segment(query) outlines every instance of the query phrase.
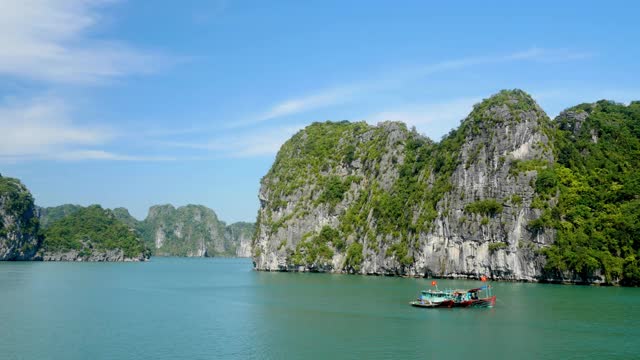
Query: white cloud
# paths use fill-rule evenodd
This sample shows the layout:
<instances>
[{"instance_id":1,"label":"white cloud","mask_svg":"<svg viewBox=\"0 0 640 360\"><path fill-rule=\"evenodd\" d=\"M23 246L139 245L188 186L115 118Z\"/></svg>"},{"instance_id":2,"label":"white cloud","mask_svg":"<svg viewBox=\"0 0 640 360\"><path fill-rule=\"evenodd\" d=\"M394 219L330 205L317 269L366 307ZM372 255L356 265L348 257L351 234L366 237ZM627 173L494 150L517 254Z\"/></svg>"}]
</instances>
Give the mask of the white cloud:
<instances>
[{"instance_id":1,"label":"white cloud","mask_svg":"<svg viewBox=\"0 0 640 360\"><path fill-rule=\"evenodd\" d=\"M178 159L176 157L156 156L135 156L119 154L114 153L101 150L84 150L80 149L80 150L65 151L46 155L46 158L50 159L68 161L95 160L126 161L174 161Z\"/></svg>"},{"instance_id":2,"label":"white cloud","mask_svg":"<svg viewBox=\"0 0 640 360\"><path fill-rule=\"evenodd\" d=\"M84 160L141 161L163 161L176 160L172 157L140 156L125 155L110 152L102 149L121 136L110 128L97 126L84 126L72 121L72 115L66 105L59 99L48 97L44 97L25 102L11 102L7 104L0 105L0 159L5 162L14 162L37 159L73 161Z\"/></svg>"},{"instance_id":3,"label":"white cloud","mask_svg":"<svg viewBox=\"0 0 640 360\"><path fill-rule=\"evenodd\" d=\"M534 47L529 49L508 54L495 56L480 56L449 60L427 65L406 68L388 73L379 74L370 80L320 90L305 96L288 99L273 105L262 114L248 121L235 123L232 127L245 126L325 107L349 102L357 95L369 93L384 89L398 87L409 81L434 74L473 66L521 61L556 62L569 61L583 59L593 55L589 53L578 52L562 49L547 49Z\"/></svg>"},{"instance_id":4,"label":"white cloud","mask_svg":"<svg viewBox=\"0 0 640 360\"><path fill-rule=\"evenodd\" d=\"M594 55L587 53L575 52L567 50L534 48L523 51L496 56L471 57L441 62L424 66L403 69L389 74L381 74L371 80L321 90L306 96L289 99L274 105L261 114L248 121L234 123L227 127L235 128L246 126L351 101L355 96L363 95L380 90L401 86L408 81L436 73L485 64L495 64L518 61L559 62L586 58ZM381 121L392 120L401 121L436 139L458 125L459 120L463 119L471 112L473 105L481 101L483 97L464 97L438 103L416 104L408 104L380 111L365 117L370 124L375 124ZM260 133L236 136L229 138L220 138L204 143L176 142L163 144L179 147L206 150L215 150L226 156L234 156L243 157L275 154L283 143L292 135L304 126L293 126L288 128L277 128Z\"/></svg>"},{"instance_id":5,"label":"white cloud","mask_svg":"<svg viewBox=\"0 0 640 360\"><path fill-rule=\"evenodd\" d=\"M312 95L300 98L291 99L275 105L255 121L259 122L305 111L338 103L343 99L350 97L353 92L356 91L356 87L346 87L342 88L335 88Z\"/></svg>"},{"instance_id":6,"label":"white cloud","mask_svg":"<svg viewBox=\"0 0 640 360\"><path fill-rule=\"evenodd\" d=\"M115 145L128 139L134 135L126 131L117 131L111 128L93 125L84 125L72 120L74 116L62 100L51 97L42 97L26 102L18 102L14 101L0 105L0 162L20 162L34 160L79 161L155 161L204 160L221 157L247 157L273 155L278 151L281 145L303 126L296 125L215 137L206 142L200 143L194 141L178 142L158 141L157 138L185 135L181 130L143 133L136 133L136 141L162 145L169 148L183 148L207 151L207 156L200 156L172 154L167 156L123 154L109 150Z\"/></svg>"},{"instance_id":7,"label":"white cloud","mask_svg":"<svg viewBox=\"0 0 640 360\"><path fill-rule=\"evenodd\" d=\"M88 34L101 20L96 10L110 1L100 0L22 0L18 1L0 0L0 74L42 81L61 83L93 83L134 73L144 73L156 70L162 63L168 61L165 57L141 51L121 42L105 40L100 41L90 40Z\"/></svg>"},{"instance_id":8,"label":"white cloud","mask_svg":"<svg viewBox=\"0 0 640 360\"><path fill-rule=\"evenodd\" d=\"M239 134L215 137L205 142L185 142L163 141L155 142L158 144L171 147L194 149L215 152L215 157L244 157L267 156L276 154L282 145L293 135L304 127L304 125L293 125L258 131L252 131Z\"/></svg>"},{"instance_id":9,"label":"white cloud","mask_svg":"<svg viewBox=\"0 0 640 360\"><path fill-rule=\"evenodd\" d=\"M292 136L298 131L302 129L305 126L289 126L258 133L249 134L239 138L234 142L228 143L231 156L238 157L249 157L256 156L273 155L277 153L282 145Z\"/></svg>"},{"instance_id":10,"label":"white cloud","mask_svg":"<svg viewBox=\"0 0 640 360\"><path fill-rule=\"evenodd\" d=\"M0 76L25 80L33 80L52 84L68 84L83 85L100 83L132 74L152 72L172 61L168 57L140 50L126 43L99 37L98 31L103 21L99 12L117 0L24 0L16 1L0 0ZM118 138L123 136L103 126L86 126L74 121L70 109L71 102L62 98L43 97L0 104L0 160L5 161L21 161L37 159L69 160L118 160L141 161L170 160L174 158L125 155L107 151L108 147Z\"/></svg>"},{"instance_id":11,"label":"white cloud","mask_svg":"<svg viewBox=\"0 0 640 360\"><path fill-rule=\"evenodd\" d=\"M507 61L512 60L533 60L543 62L557 62L579 60L590 58L594 56L595 54L591 52L577 51L566 49L550 49L535 47L530 48L530 49L512 54L503 59Z\"/></svg>"},{"instance_id":12,"label":"white cloud","mask_svg":"<svg viewBox=\"0 0 640 360\"><path fill-rule=\"evenodd\" d=\"M68 111L64 103L56 99L48 98L40 98L27 103L16 103L6 104L0 108L0 156L9 157L20 157L46 154L67 146L81 146L102 144L112 139L114 135L107 129L103 128L78 126L71 122Z\"/></svg>"},{"instance_id":13,"label":"white cloud","mask_svg":"<svg viewBox=\"0 0 640 360\"><path fill-rule=\"evenodd\" d=\"M549 49L533 47L523 51L519 51L503 55L477 56L445 61L429 65L411 68L402 71L399 76L401 81L412 79L416 77L425 76L446 71L481 65L497 64L521 61L545 62L559 62L579 60L588 58L593 56L593 54L584 52L577 52L565 49Z\"/></svg>"},{"instance_id":14,"label":"white cloud","mask_svg":"<svg viewBox=\"0 0 640 360\"><path fill-rule=\"evenodd\" d=\"M405 105L400 108L385 110L375 113L367 117L367 121L371 124L389 120L396 121L401 121L405 123L409 126L414 126L421 132L433 138L438 138L452 128L458 126L460 120L465 118L471 111L474 105L483 99L479 97L465 97L438 103L420 104Z\"/></svg>"}]
</instances>

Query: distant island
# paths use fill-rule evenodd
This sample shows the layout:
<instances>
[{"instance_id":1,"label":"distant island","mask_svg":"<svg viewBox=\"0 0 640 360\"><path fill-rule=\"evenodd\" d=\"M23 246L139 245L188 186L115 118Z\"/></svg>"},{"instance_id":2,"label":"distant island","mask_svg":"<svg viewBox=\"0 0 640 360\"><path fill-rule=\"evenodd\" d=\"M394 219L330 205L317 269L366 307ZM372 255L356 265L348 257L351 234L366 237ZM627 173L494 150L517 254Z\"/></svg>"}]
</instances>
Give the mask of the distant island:
<instances>
[{"instance_id":1,"label":"distant island","mask_svg":"<svg viewBox=\"0 0 640 360\"><path fill-rule=\"evenodd\" d=\"M571 107L552 120L528 94L520 90L504 90L477 104L460 126L436 142L397 122L385 122L372 127L366 123L336 122L313 123L296 134L282 146L271 168L262 180L259 195L261 204L253 247L253 260L257 270L280 271L308 271L461 278L478 278L485 274L492 279L633 285L640 285L640 101L625 105L605 100Z\"/></svg>"},{"instance_id":2,"label":"distant island","mask_svg":"<svg viewBox=\"0 0 640 360\"><path fill-rule=\"evenodd\" d=\"M251 257L251 240L254 230L254 223L239 222L228 225L219 219L213 210L201 205L188 205L176 208L170 204L152 206L149 210L146 218L140 221L131 216L126 208L117 208L110 210L114 217L120 222L135 230L141 240L153 256L212 257L216 256L227 257ZM43 229L47 230L50 224L84 209L78 205L65 204L60 206L40 208L40 220Z\"/></svg>"},{"instance_id":3,"label":"distant island","mask_svg":"<svg viewBox=\"0 0 640 360\"><path fill-rule=\"evenodd\" d=\"M40 208L35 205L33 197L28 190L19 180L0 176L0 260L88 261L143 261L152 256L176 256L199 257L217 256L232 257L249 257L251 253L251 239L254 229L253 223L240 222L228 225L218 219L214 211L201 205L188 205L177 209L170 205L152 206L146 219L139 221L130 215L126 208L104 209L98 204L86 207L69 204L54 207Z\"/></svg>"}]
</instances>

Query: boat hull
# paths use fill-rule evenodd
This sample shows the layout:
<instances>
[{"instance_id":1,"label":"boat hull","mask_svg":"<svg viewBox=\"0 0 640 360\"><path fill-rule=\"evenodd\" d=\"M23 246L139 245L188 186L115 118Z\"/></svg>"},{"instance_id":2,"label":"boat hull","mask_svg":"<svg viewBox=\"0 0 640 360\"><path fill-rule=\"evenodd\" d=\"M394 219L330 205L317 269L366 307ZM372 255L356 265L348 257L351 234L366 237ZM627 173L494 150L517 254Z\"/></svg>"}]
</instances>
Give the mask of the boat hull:
<instances>
[{"instance_id":1,"label":"boat hull","mask_svg":"<svg viewBox=\"0 0 640 360\"><path fill-rule=\"evenodd\" d=\"M418 301L414 301L410 303L411 305L415 307L426 308L450 308L454 306L454 301L452 300L447 300L437 303L429 303Z\"/></svg>"},{"instance_id":2,"label":"boat hull","mask_svg":"<svg viewBox=\"0 0 640 360\"><path fill-rule=\"evenodd\" d=\"M495 295L487 298L476 299L456 302L453 305L453 307L480 307L478 308L487 307L492 307L495 305L496 297Z\"/></svg>"},{"instance_id":3,"label":"boat hull","mask_svg":"<svg viewBox=\"0 0 640 360\"><path fill-rule=\"evenodd\" d=\"M469 307L491 307L495 306L496 298L495 294L494 296L489 297L475 300L475 302Z\"/></svg>"}]
</instances>

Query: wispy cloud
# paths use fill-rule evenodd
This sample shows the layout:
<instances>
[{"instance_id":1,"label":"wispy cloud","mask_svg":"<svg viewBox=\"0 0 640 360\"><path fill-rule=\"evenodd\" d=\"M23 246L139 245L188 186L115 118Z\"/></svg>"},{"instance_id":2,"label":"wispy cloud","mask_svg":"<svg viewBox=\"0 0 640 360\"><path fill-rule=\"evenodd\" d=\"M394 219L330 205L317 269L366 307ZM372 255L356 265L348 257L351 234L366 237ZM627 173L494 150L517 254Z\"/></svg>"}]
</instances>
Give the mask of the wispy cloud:
<instances>
[{"instance_id":1,"label":"wispy cloud","mask_svg":"<svg viewBox=\"0 0 640 360\"><path fill-rule=\"evenodd\" d=\"M574 87L568 88L555 88L543 90L532 91L532 95L540 104L552 119L568 107L583 103L589 103L598 101L604 99L627 104L632 101L636 100L640 100L640 89L626 88L593 88L588 86Z\"/></svg>"},{"instance_id":2,"label":"wispy cloud","mask_svg":"<svg viewBox=\"0 0 640 360\"><path fill-rule=\"evenodd\" d=\"M110 129L86 127L75 125L71 122L68 110L61 100L49 98L39 98L26 103L20 102L12 102L0 107L0 155L5 156L17 156L42 154L63 146L81 146L102 144L112 139L113 135Z\"/></svg>"},{"instance_id":3,"label":"wispy cloud","mask_svg":"<svg viewBox=\"0 0 640 360\"><path fill-rule=\"evenodd\" d=\"M414 126L420 131L431 137L438 138L450 129L458 124L458 121L466 117L472 109L474 105L483 99L480 97L466 97L464 98L458 98L437 103L418 104L404 105L400 108L394 108L378 112L366 117L367 121L371 124L389 120L396 121L401 121L410 126Z\"/></svg>"},{"instance_id":4,"label":"wispy cloud","mask_svg":"<svg viewBox=\"0 0 640 360\"><path fill-rule=\"evenodd\" d=\"M446 71L461 69L474 66L506 63L522 61L543 62L541 63L562 62L585 59L594 56L594 53L573 51L566 49L550 49L533 47L525 50L501 55L475 56L459 59L449 60L424 66L418 66L399 72L399 77L401 81L411 79L416 77L425 76Z\"/></svg>"},{"instance_id":5,"label":"wispy cloud","mask_svg":"<svg viewBox=\"0 0 640 360\"><path fill-rule=\"evenodd\" d=\"M246 121L238 122L230 126L235 127L245 126L325 107L346 103L358 96L390 88L400 87L407 82L435 74L474 66L505 63L519 61L558 62L578 60L593 56L592 53L574 51L563 49L548 49L534 47L526 50L495 56L478 56L449 60L426 65L414 66L378 74L371 79L319 90L302 97L296 97L274 104L261 114Z\"/></svg>"},{"instance_id":6,"label":"wispy cloud","mask_svg":"<svg viewBox=\"0 0 640 360\"><path fill-rule=\"evenodd\" d=\"M280 117L303 112L317 108L334 105L350 98L353 94L359 90L359 86L354 86L339 87L326 90L307 96L298 98L290 99L275 105L269 109L263 114L249 123L256 123Z\"/></svg>"},{"instance_id":7,"label":"wispy cloud","mask_svg":"<svg viewBox=\"0 0 640 360\"><path fill-rule=\"evenodd\" d=\"M530 49L512 54L509 56L505 57L505 60L533 60L541 62L558 62L578 60L587 59L595 56L595 53L586 51L577 51L569 49L551 49L535 47L530 48Z\"/></svg>"},{"instance_id":8,"label":"wispy cloud","mask_svg":"<svg viewBox=\"0 0 640 360\"><path fill-rule=\"evenodd\" d=\"M0 105L0 162L10 163L39 160L74 161L145 161L209 160L213 158L230 157L238 158L245 157L266 156L275 154L283 143L304 125L285 126L260 131L254 130L214 135L205 141L194 140L194 136L201 138L212 134L213 130L200 131L196 134L182 129L139 132L135 135L128 130L94 125L85 125L73 120L76 116L61 99L53 97L43 97L25 101L10 101ZM123 143L129 143L134 136L138 143L160 145L158 150L170 155L125 154L111 150ZM201 153L174 151L180 149L201 150ZM175 137L184 138L186 134L186 140L181 142L168 140Z\"/></svg>"},{"instance_id":9,"label":"wispy cloud","mask_svg":"<svg viewBox=\"0 0 640 360\"><path fill-rule=\"evenodd\" d=\"M42 158L66 161L100 160L117 161L142 161L146 162L155 161L174 161L179 159L177 157L169 156L137 156L115 153L102 150L73 150L69 151L64 151L57 153L48 154Z\"/></svg>"},{"instance_id":10,"label":"wispy cloud","mask_svg":"<svg viewBox=\"0 0 640 360\"><path fill-rule=\"evenodd\" d=\"M379 74L366 81L354 82L313 92L308 95L288 99L273 105L258 115L242 121L229 124L228 128L240 128L310 111L350 102L359 96L366 96L377 91L402 87L407 82L426 77L433 74L477 66L521 61L552 62L572 61L590 57L594 54L560 49L547 49L534 47L526 50L495 56L481 56L450 60L432 64L410 67ZM447 132L470 112L474 104L482 100L482 96L451 99L439 103L416 104L406 104L376 112L364 118L371 124L387 120L402 121L435 138ZM283 143L292 135L304 126L285 127L280 124L260 133L250 132L238 135L215 138L205 142L163 142L164 145L214 152L219 156L228 157L243 157L275 154Z\"/></svg>"},{"instance_id":11,"label":"wispy cloud","mask_svg":"<svg viewBox=\"0 0 640 360\"><path fill-rule=\"evenodd\" d=\"M63 160L67 161L90 160L139 161L159 161L174 160L170 157L142 156L123 155L101 149L118 138L118 133L109 127L81 125L73 121L71 112L62 100L50 97L43 97L24 102L11 101L0 106L0 160L14 162L38 159Z\"/></svg>"},{"instance_id":12,"label":"wispy cloud","mask_svg":"<svg viewBox=\"0 0 640 360\"><path fill-rule=\"evenodd\" d=\"M116 0L24 0L20 1L2 1L0 7L0 77L40 82L53 89L62 84L75 86L102 83L129 75L153 72L177 59L154 52L142 50L124 42L100 37L97 31L104 22L101 14L105 7L111 5ZM0 160L17 162L38 159L46 159L70 161L88 160L137 161L157 161L174 159L170 157L142 156L122 154L108 150L115 140L123 136L110 127L79 123L73 113L74 101L62 96L32 96L0 103ZM44 89L43 93L56 93Z\"/></svg>"},{"instance_id":13,"label":"wispy cloud","mask_svg":"<svg viewBox=\"0 0 640 360\"><path fill-rule=\"evenodd\" d=\"M101 20L97 10L112 1L102 0L22 0L20 1L3 1L0 18L0 74L41 81L60 83L94 83L134 73L146 73L156 70L170 62L169 58L163 55L138 49L128 44L108 39L98 40L89 39L88 34Z\"/></svg>"},{"instance_id":14,"label":"wispy cloud","mask_svg":"<svg viewBox=\"0 0 640 360\"><path fill-rule=\"evenodd\" d=\"M168 147L192 149L210 152L214 152L216 157L232 157L241 158L246 157L267 156L276 154L284 142L290 138L291 136L304 127L304 125L288 125L265 130L245 132L231 135L217 136L203 142L173 141L156 141L156 144Z\"/></svg>"}]
</instances>

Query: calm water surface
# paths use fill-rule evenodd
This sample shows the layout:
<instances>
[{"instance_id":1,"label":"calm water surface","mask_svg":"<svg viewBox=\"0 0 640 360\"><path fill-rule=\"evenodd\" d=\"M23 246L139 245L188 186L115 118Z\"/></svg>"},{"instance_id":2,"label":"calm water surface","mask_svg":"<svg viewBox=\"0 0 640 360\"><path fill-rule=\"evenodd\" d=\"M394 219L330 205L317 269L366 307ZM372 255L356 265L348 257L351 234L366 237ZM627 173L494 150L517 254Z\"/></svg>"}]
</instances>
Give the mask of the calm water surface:
<instances>
[{"instance_id":1,"label":"calm water surface","mask_svg":"<svg viewBox=\"0 0 640 360\"><path fill-rule=\"evenodd\" d=\"M478 359L640 359L640 289L509 283L493 283L499 301L494 309L419 309L408 306L419 290L430 286L430 280L319 274L267 273L252 271L250 259L198 259L154 258L149 263L0 263L0 359L11 359L390 359L417 358ZM438 280L440 287L470 288L480 284L473 281Z\"/></svg>"}]
</instances>

